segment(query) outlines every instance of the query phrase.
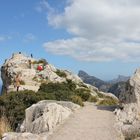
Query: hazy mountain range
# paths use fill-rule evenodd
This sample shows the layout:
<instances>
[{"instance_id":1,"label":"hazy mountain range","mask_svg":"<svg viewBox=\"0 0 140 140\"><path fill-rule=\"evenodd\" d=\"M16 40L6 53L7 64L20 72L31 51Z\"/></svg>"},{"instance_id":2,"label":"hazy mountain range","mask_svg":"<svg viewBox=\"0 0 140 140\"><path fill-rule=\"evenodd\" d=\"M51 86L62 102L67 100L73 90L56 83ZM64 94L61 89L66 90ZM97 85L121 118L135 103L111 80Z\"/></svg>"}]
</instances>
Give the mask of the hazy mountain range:
<instances>
[{"instance_id":1,"label":"hazy mountain range","mask_svg":"<svg viewBox=\"0 0 140 140\"><path fill-rule=\"evenodd\" d=\"M99 90L106 92L110 92L116 95L116 96L120 96L118 95L122 92L124 92L125 88L125 86L126 80L127 82L130 77L126 76L120 75L115 79L107 81L104 81L94 76L92 76L86 73L85 71L81 70L80 70L78 74L78 75L85 83L90 84L98 88L99 88Z\"/></svg>"}]
</instances>

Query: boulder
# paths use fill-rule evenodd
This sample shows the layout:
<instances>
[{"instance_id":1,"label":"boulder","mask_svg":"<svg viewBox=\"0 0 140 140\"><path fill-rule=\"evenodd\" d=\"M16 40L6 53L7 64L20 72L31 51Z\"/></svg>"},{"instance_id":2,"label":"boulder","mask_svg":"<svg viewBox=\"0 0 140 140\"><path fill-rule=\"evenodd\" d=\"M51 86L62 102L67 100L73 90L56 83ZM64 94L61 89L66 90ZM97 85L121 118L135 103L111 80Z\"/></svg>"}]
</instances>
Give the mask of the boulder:
<instances>
[{"instance_id":1,"label":"boulder","mask_svg":"<svg viewBox=\"0 0 140 140\"><path fill-rule=\"evenodd\" d=\"M139 128L140 130L140 69L137 69L133 76L130 79L127 83L125 88L125 92L124 93L120 95L121 108L120 109L116 109L115 114L116 112L116 117L118 121L118 126L119 124L120 129L125 136L129 138L131 133L131 136L137 135L137 132L139 132L138 136L139 134L140 136Z\"/></svg>"},{"instance_id":2,"label":"boulder","mask_svg":"<svg viewBox=\"0 0 140 140\"><path fill-rule=\"evenodd\" d=\"M25 119L23 123L20 127L20 132L18 133L11 132L7 133L4 134L2 140L47 140L47 136L51 133L61 124L75 111L81 107L71 102L62 101L44 100L37 103L26 109L25 114Z\"/></svg>"},{"instance_id":3,"label":"boulder","mask_svg":"<svg viewBox=\"0 0 140 140\"><path fill-rule=\"evenodd\" d=\"M40 135L29 133L20 133L8 132L10 133L5 133L3 136L2 140L47 140L47 136L44 134L45 135Z\"/></svg>"},{"instance_id":4,"label":"boulder","mask_svg":"<svg viewBox=\"0 0 140 140\"><path fill-rule=\"evenodd\" d=\"M41 134L40 133L53 131L54 128L56 128L56 126L60 124L72 114L72 111L77 109L81 107L70 102L64 102L48 101L44 100L37 103L26 109L25 114L25 119L22 125L21 126L20 131L23 132L29 132L37 134Z\"/></svg>"}]
</instances>

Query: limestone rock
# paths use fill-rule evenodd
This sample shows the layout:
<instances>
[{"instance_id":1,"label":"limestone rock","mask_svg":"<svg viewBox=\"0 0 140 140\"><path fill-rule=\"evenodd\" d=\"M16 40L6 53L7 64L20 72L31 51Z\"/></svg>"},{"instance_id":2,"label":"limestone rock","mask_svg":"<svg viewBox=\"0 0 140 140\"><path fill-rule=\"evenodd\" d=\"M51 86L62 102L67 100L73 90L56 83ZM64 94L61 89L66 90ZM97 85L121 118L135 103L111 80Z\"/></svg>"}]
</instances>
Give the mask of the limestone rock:
<instances>
[{"instance_id":1,"label":"limestone rock","mask_svg":"<svg viewBox=\"0 0 140 140\"><path fill-rule=\"evenodd\" d=\"M62 71L65 72L67 76L66 78L73 81L74 82L78 84L78 83L82 83L83 82L79 76L75 75L70 72L66 70Z\"/></svg>"},{"instance_id":2,"label":"limestone rock","mask_svg":"<svg viewBox=\"0 0 140 140\"><path fill-rule=\"evenodd\" d=\"M39 134L44 132L48 132L53 131L54 127L55 129L57 125L61 124L64 120L68 118L71 113L72 115L72 111L78 109L79 107L79 106L69 102L63 102L49 101L43 100L45 101L41 101L36 104L32 105L31 107L27 108L25 112L26 116L24 122L21 126L21 131L24 132L29 132Z\"/></svg>"},{"instance_id":3,"label":"limestone rock","mask_svg":"<svg viewBox=\"0 0 140 140\"><path fill-rule=\"evenodd\" d=\"M25 54L17 53L18 54L13 54L13 56L9 59L7 59L1 68L1 75L3 83L2 93L8 92L15 91L17 90L15 82L16 81L15 79L17 75L20 75L20 85L19 89L20 91L25 90L31 90L37 92L39 89L41 84L44 83L50 83L48 82L57 83L66 82L69 80L73 81L76 85L77 88L83 88L85 87L90 90L91 95L96 96L98 93L103 94L108 97L112 96L113 98L117 98L116 97L110 94L101 92L96 88L95 87L84 83L81 79L81 78L74 74L66 70L61 70L57 69L52 65L47 62L42 61L23 55ZM62 76L58 74L58 70L60 73L64 73L65 76ZM37 68L39 67L43 68L40 70Z\"/></svg>"},{"instance_id":4,"label":"limestone rock","mask_svg":"<svg viewBox=\"0 0 140 140\"><path fill-rule=\"evenodd\" d=\"M8 92L15 91L17 90L15 86L15 77L18 75L20 75L20 80L23 82L21 82L19 90L32 90L36 92L37 92L42 82L65 82L66 80L67 79L56 74L57 69L52 65L47 63L48 64L44 64L41 62L37 61L37 60L20 53L16 53L18 54L13 54L13 56L9 59L5 60L5 62L1 68L1 75L3 83L2 92ZM80 78L77 77L72 75L72 73L68 72L67 71L67 75L68 79L71 79L75 81L80 81ZM42 70L38 70L37 68L38 66L42 66L43 68ZM77 78L78 80L75 79Z\"/></svg>"},{"instance_id":5,"label":"limestone rock","mask_svg":"<svg viewBox=\"0 0 140 140\"><path fill-rule=\"evenodd\" d=\"M62 101L44 100L37 103L26 109L25 114L25 119L23 123L20 127L20 133L9 132L4 134L2 140L47 140L47 136L51 133L52 133L54 129L65 121L73 112L74 111L80 108L80 106L75 104L71 102Z\"/></svg>"},{"instance_id":6,"label":"limestone rock","mask_svg":"<svg viewBox=\"0 0 140 140\"><path fill-rule=\"evenodd\" d=\"M20 133L8 132L10 133L5 133L3 136L2 140L47 140L47 136L45 135L40 135L29 133Z\"/></svg>"},{"instance_id":7,"label":"limestone rock","mask_svg":"<svg viewBox=\"0 0 140 140\"><path fill-rule=\"evenodd\" d=\"M74 81L77 84L83 81L76 75L75 75L68 71L64 70L59 70L66 74L66 77L60 77L57 73L56 74L57 70L53 65L47 63L47 64L42 63L42 61L39 61L30 57L23 55L25 54L17 53L18 54L13 54L13 56L9 59L5 60L5 62L1 68L1 75L3 83L2 93L7 92L15 91L17 90L15 86L15 77L18 75L20 75L20 80L23 82L21 82L19 90L32 90L36 92L37 92L42 82L54 82L52 83L61 82L66 82L67 79ZM42 70L38 70L38 66L42 66L43 68Z\"/></svg>"},{"instance_id":8,"label":"limestone rock","mask_svg":"<svg viewBox=\"0 0 140 140\"><path fill-rule=\"evenodd\" d=\"M134 135L134 133L138 132L140 128L140 69L137 69L133 76L132 76L128 82L126 87L126 91L122 94L120 95L121 109L118 109L115 111L119 126L120 126L120 128L124 134L124 135L129 134Z\"/></svg>"}]
</instances>

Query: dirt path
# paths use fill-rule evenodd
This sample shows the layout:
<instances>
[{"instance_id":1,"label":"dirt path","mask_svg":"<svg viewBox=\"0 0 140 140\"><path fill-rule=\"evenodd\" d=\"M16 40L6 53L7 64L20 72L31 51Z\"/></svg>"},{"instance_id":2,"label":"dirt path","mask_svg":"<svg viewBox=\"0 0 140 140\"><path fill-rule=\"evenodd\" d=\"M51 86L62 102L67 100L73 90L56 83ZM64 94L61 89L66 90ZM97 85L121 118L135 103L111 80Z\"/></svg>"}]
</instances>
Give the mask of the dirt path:
<instances>
[{"instance_id":1,"label":"dirt path","mask_svg":"<svg viewBox=\"0 0 140 140\"><path fill-rule=\"evenodd\" d=\"M70 117L64 124L59 127L54 134L49 136L48 139L49 140L120 140L117 135L116 130L115 132L114 125L115 117L113 113L112 112L105 109L99 109L95 106L92 104L87 103L86 106L79 110Z\"/></svg>"}]
</instances>

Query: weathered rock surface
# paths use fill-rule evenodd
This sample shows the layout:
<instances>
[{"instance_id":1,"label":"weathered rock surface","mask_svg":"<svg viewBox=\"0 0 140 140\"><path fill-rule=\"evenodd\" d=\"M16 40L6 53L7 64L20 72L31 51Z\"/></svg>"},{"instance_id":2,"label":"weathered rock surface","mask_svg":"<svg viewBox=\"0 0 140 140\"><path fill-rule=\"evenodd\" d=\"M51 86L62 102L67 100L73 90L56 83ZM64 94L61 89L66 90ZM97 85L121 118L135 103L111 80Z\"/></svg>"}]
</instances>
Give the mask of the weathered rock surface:
<instances>
[{"instance_id":1,"label":"weathered rock surface","mask_svg":"<svg viewBox=\"0 0 140 140\"><path fill-rule=\"evenodd\" d=\"M40 135L29 133L20 133L8 132L10 133L5 133L3 136L2 140L47 140L47 136L44 134L45 135Z\"/></svg>"},{"instance_id":2,"label":"weathered rock surface","mask_svg":"<svg viewBox=\"0 0 140 140\"><path fill-rule=\"evenodd\" d=\"M68 118L71 113L72 115L72 111L77 109L81 107L80 106L70 102L63 102L49 101L43 100L45 101L40 101L39 103L35 104L30 107L26 109L25 114L26 117L25 118L24 122L21 127L21 131L24 132L29 132L33 133L38 134L45 132L49 132L53 130L57 125L61 124L64 120Z\"/></svg>"},{"instance_id":3,"label":"weathered rock surface","mask_svg":"<svg viewBox=\"0 0 140 140\"><path fill-rule=\"evenodd\" d=\"M37 60L33 58L25 56L24 54L18 53L17 54L13 54L13 56L9 59L7 59L1 68L1 75L3 83L3 87L2 91L3 93L6 92L16 91L17 89L15 85L15 78L19 73L20 77L20 81L21 79L19 90L31 90L36 92L38 91L41 84L41 83L46 82L54 82L52 83L61 82L67 82L67 80L70 80L76 83L77 84L77 88L85 88L85 87L89 89L91 94L94 96L98 95L98 93L103 94L106 96L110 97L110 96L115 99L117 98L111 94L101 92L95 87L84 83L81 79L81 78L74 74L66 70L59 70L54 67L54 66L43 60L44 61ZM41 70L37 70L38 66L42 66L44 68ZM65 76L60 75L63 74L65 75Z\"/></svg>"},{"instance_id":4,"label":"weathered rock surface","mask_svg":"<svg viewBox=\"0 0 140 140\"><path fill-rule=\"evenodd\" d=\"M36 92L37 92L42 82L65 82L67 78L77 83L82 82L82 81L77 75L73 75L72 73L68 71L60 70L62 72L66 74L66 77L61 77L56 73L57 69L53 66L50 64L44 64L41 60L40 62L30 57L25 56L24 54L19 53L17 54L13 54L12 58L9 59L5 61L5 62L1 68L1 75L3 83L2 93L3 92L7 92L16 91L15 84L15 77L20 74L20 79L22 82L20 85L19 91L20 90L32 90ZM38 66L42 66L43 68L42 70L38 70L37 68Z\"/></svg>"},{"instance_id":5,"label":"weathered rock surface","mask_svg":"<svg viewBox=\"0 0 140 140\"><path fill-rule=\"evenodd\" d=\"M75 111L81 107L71 102L60 101L56 101L50 100L52 101L44 100L37 103L26 109L25 114L25 119L23 123L20 128L20 133L5 133L2 140L46 140L49 133L52 133L54 129L61 124Z\"/></svg>"},{"instance_id":6,"label":"weathered rock surface","mask_svg":"<svg viewBox=\"0 0 140 140\"><path fill-rule=\"evenodd\" d=\"M138 136L140 133L139 131L140 127L140 69L137 69L133 76L130 79L126 86L126 92L125 90L124 94L121 94L120 99L121 105L121 109L116 110L116 113L119 127L122 131L125 136L129 138L131 137Z\"/></svg>"}]
</instances>

